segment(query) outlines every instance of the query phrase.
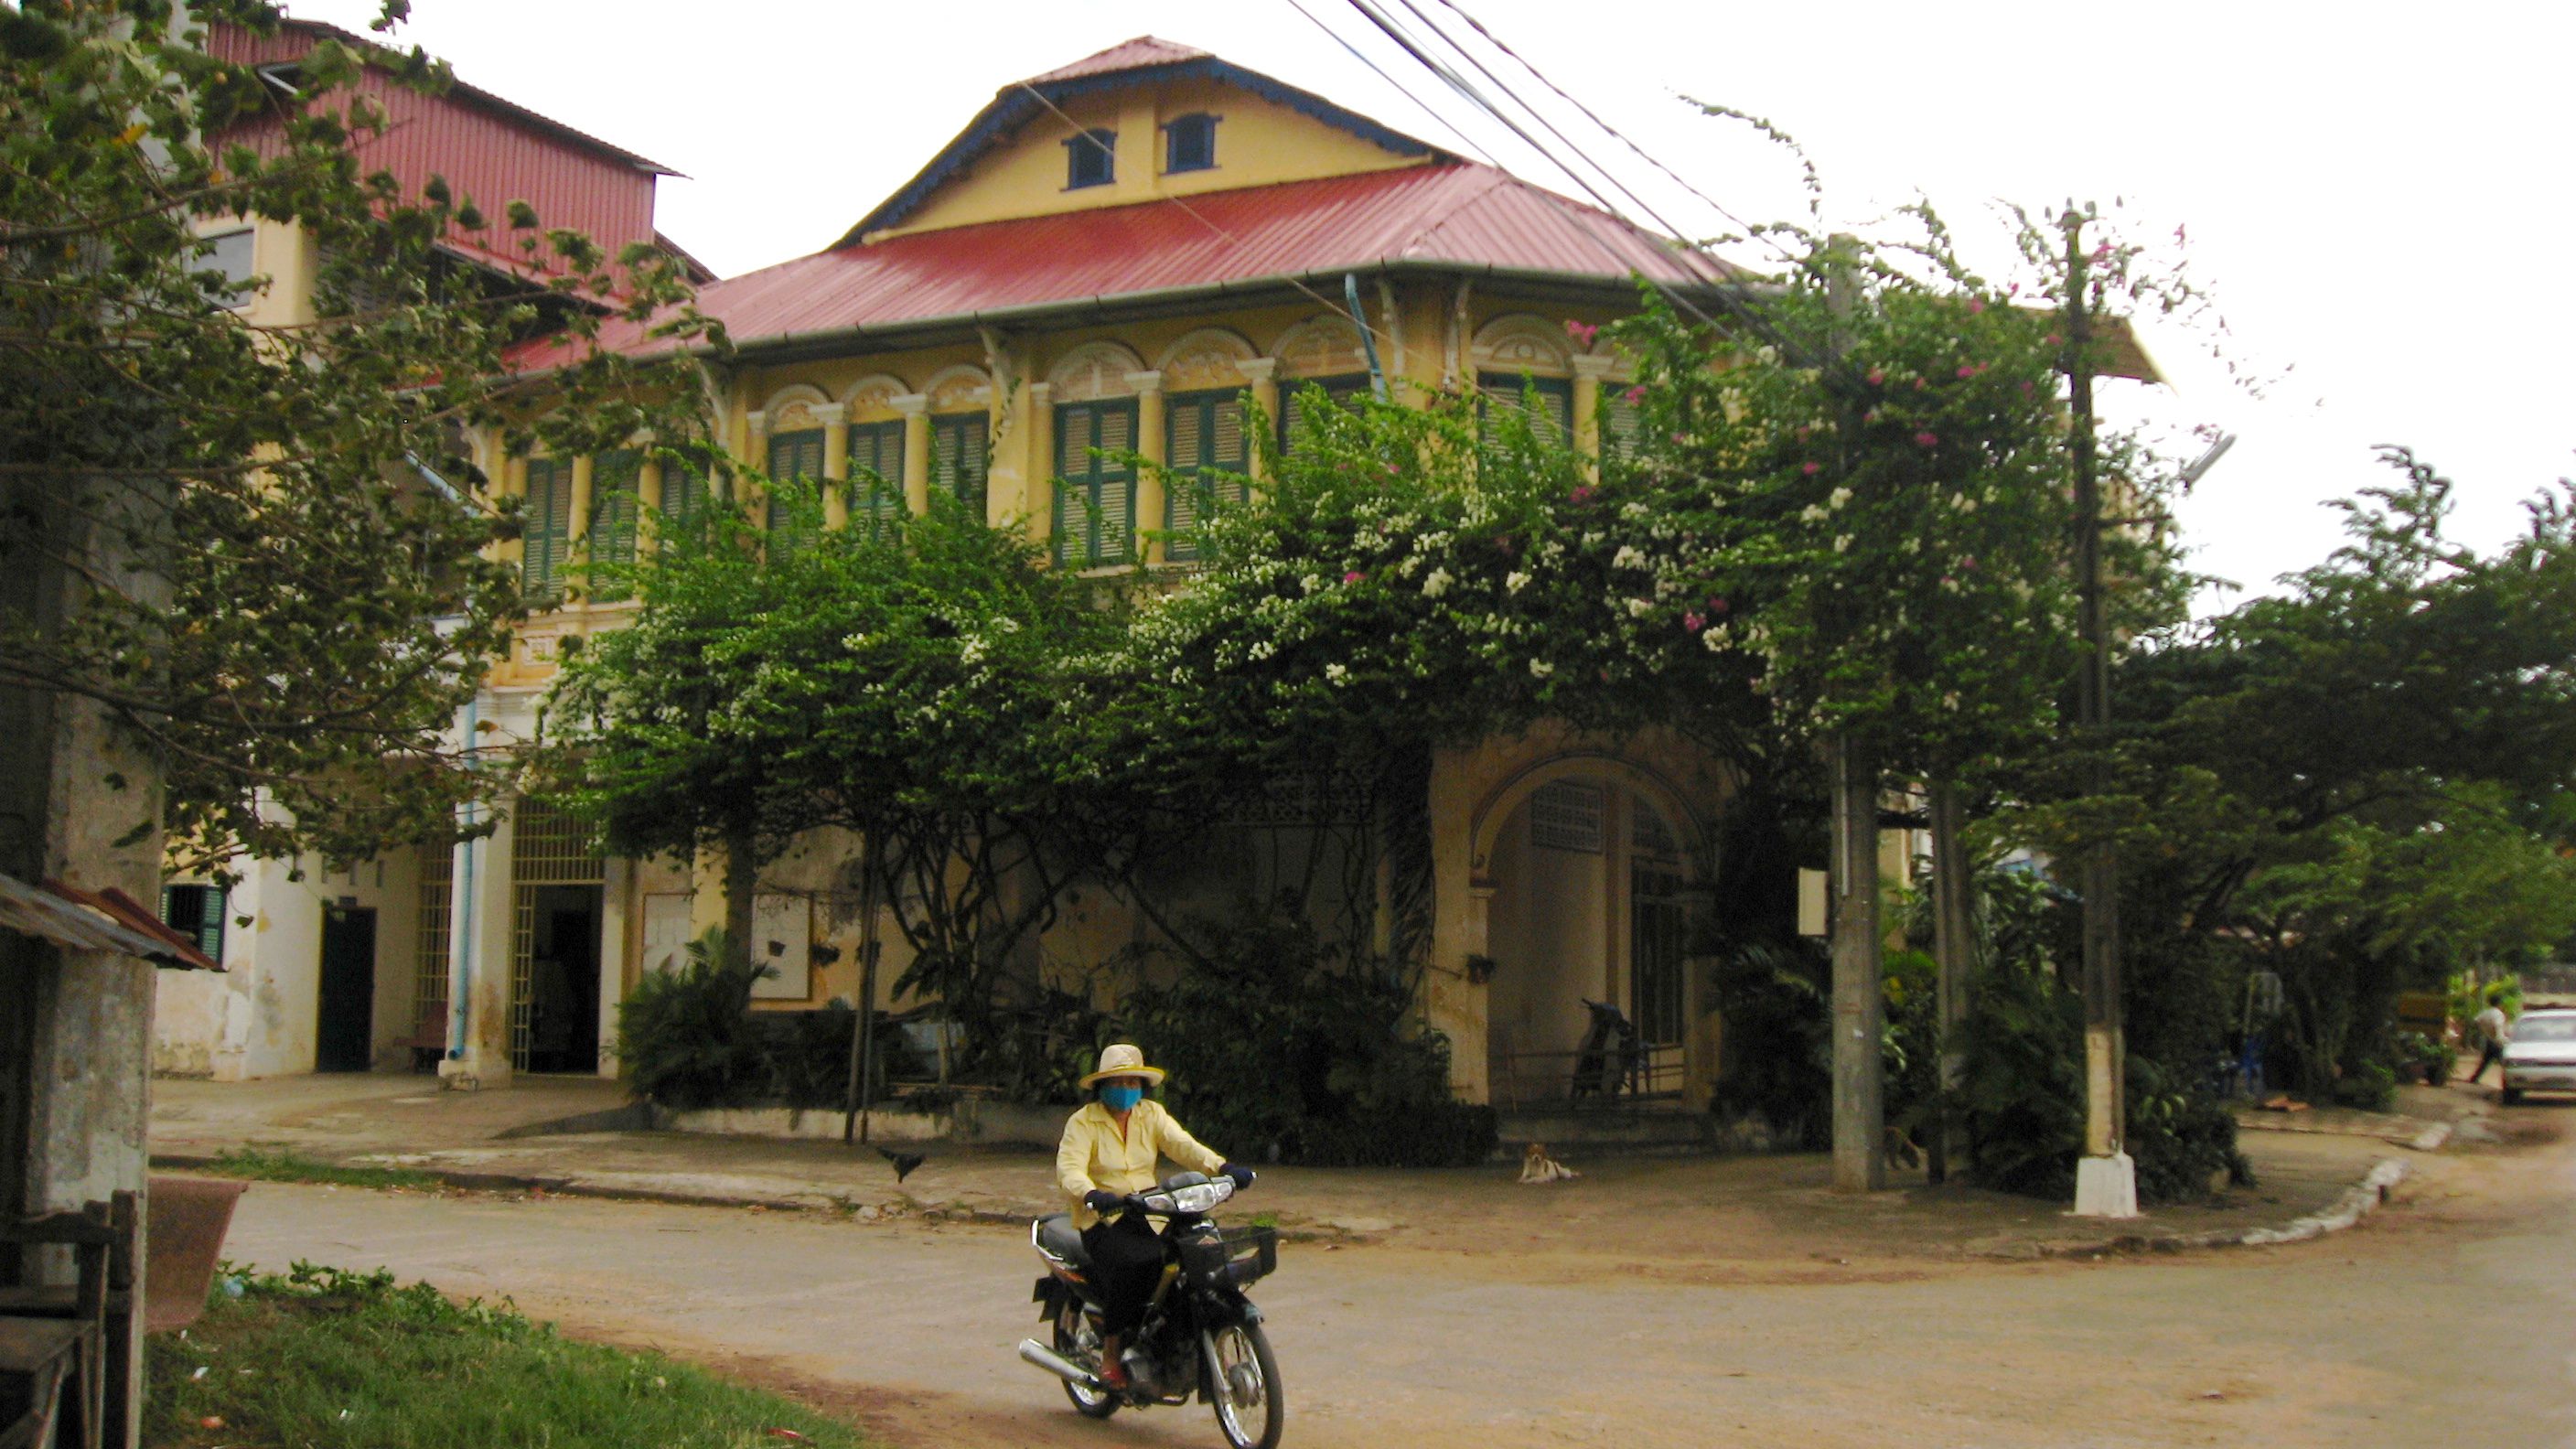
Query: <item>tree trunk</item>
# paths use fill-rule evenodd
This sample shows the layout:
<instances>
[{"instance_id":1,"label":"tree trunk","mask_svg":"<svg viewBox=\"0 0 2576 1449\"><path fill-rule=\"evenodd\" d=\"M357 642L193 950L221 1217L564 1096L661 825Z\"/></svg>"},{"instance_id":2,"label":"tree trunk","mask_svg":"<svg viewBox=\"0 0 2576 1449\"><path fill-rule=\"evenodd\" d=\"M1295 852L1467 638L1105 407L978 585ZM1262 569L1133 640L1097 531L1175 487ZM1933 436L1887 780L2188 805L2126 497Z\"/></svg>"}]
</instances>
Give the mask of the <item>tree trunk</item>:
<instances>
[{"instance_id":1,"label":"tree trunk","mask_svg":"<svg viewBox=\"0 0 2576 1449\"><path fill-rule=\"evenodd\" d=\"M1940 1109L1924 1147L1931 1182L1946 1182L1952 1162L1964 1162L1966 1150L1964 1126L1953 1099L1963 1075L1964 1061L1955 1038L1966 1016L1969 985L1975 966L1976 945L1973 914L1973 884L1964 836L1964 809L1956 784L1936 783L1929 790L1933 869L1934 949L1937 971L1934 1012Z\"/></svg>"},{"instance_id":2,"label":"tree trunk","mask_svg":"<svg viewBox=\"0 0 2576 1449\"><path fill-rule=\"evenodd\" d=\"M1879 902L1878 834L1879 778L1875 754L1864 740L1846 730L1828 746L1833 795L1832 1048L1833 1184L1840 1191L1872 1191L1884 1187L1883 979Z\"/></svg>"},{"instance_id":3,"label":"tree trunk","mask_svg":"<svg viewBox=\"0 0 2576 1449\"><path fill-rule=\"evenodd\" d=\"M753 944L754 901L757 881L758 865L751 832L746 829L729 830L724 842L725 932L735 960L760 965L760 954Z\"/></svg>"}]
</instances>

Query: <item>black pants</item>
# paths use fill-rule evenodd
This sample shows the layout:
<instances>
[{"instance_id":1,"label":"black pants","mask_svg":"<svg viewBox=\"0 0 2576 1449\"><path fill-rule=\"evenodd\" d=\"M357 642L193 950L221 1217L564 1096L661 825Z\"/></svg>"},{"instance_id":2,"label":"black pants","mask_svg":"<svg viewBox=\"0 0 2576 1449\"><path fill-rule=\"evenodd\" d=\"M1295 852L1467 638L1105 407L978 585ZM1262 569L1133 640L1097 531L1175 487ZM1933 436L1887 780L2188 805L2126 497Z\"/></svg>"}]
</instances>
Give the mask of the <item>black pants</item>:
<instances>
[{"instance_id":1,"label":"black pants","mask_svg":"<svg viewBox=\"0 0 2576 1449\"><path fill-rule=\"evenodd\" d=\"M1145 1214L1131 1211L1115 1219L1104 1219L1083 1230L1082 1238L1091 1262L1090 1276L1102 1302L1104 1335L1125 1335L1140 1322L1159 1279L1166 1250Z\"/></svg>"},{"instance_id":2,"label":"black pants","mask_svg":"<svg viewBox=\"0 0 2576 1449\"><path fill-rule=\"evenodd\" d=\"M2479 1062L2469 1079L2473 1083L2477 1082L2489 1066L2501 1060L2503 1055L2502 1044L2490 1041L2485 1046Z\"/></svg>"}]
</instances>

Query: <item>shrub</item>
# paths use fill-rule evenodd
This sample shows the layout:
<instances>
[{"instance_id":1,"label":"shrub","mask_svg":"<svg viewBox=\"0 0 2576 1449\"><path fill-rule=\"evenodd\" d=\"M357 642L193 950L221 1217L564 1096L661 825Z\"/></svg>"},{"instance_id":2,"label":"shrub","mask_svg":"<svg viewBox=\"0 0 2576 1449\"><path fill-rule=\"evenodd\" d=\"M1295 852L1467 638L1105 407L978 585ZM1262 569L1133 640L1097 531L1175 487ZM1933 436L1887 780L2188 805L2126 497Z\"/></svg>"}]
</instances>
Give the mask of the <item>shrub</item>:
<instances>
[{"instance_id":1,"label":"shrub","mask_svg":"<svg viewBox=\"0 0 2576 1449\"><path fill-rule=\"evenodd\" d=\"M688 946L686 960L668 972L646 972L619 1008L618 1051L624 1075L636 1093L659 1105L680 1110L741 1105L763 1094L769 1075L758 1051L748 1012L754 983L770 969L741 960L726 947L722 930L713 930Z\"/></svg>"},{"instance_id":2,"label":"shrub","mask_svg":"<svg viewBox=\"0 0 2576 1449\"><path fill-rule=\"evenodd\" d=\"M1770 1128L1773 1140L1785 1147L1819 1149L1829 1144L1831 1122L1828 1017L1823 984L1828 967L1821 950L1812 944L1759 942L1741 945L1721 955L1712 985L1728 1037L1724 1057L1729 1066L1712 1099L1712 1110L1727 1119L1756 1116Z\"/></svg>"},{"instance_id":3,"label":"shrub","mask_svg":"<svg viewBox=\"0 0 2576 1449\"><path fill-rule=\"evenodd\" d=\"M1373 962L1342 964L1298 913L1246 910L1230 921L1192 923L1211 937L1211 949L1164 985L1146 985L1129 994L1121 1009L1132 1039L1173 1076L1163 1091L1192 1135L1234 1156L1324 1165L1439 1166L1482 1162L1496 1146L1496 1121L1490 1108L1460 1103L1450 1094L1448 1041L1412 1023L1413 992Z\"/></svg>"}]
</instances>

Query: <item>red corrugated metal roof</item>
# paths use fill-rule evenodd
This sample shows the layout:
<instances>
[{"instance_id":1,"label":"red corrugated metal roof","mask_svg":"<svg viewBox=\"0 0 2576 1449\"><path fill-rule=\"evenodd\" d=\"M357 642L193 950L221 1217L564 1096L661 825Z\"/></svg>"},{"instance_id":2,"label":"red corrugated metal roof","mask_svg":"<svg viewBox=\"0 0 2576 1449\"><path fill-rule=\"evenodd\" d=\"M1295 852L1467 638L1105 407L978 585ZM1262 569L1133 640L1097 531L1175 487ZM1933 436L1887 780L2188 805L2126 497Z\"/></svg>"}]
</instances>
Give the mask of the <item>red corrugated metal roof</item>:
<instances>
[{"instance_id":1,"label":"red corrugated metal roof","mask_svg":"<svg viewBox=\"0 0 2576 1449\"><path fill-rule=\"evenodd\" d=\"M1135 68L1207 58L1209 53L1147 35L1138 37L1101 51L1065 66L1030 78L1024 83L1036 85Z\"/></svg>"},{"instance_id":2,"label":"red corrugated metal roof","mask_svg":"<svg viewBox=\"0 0 2576 1449\"><path fill-rule=\"evenodd\" d=\"M722 322L738 346L853 330L899 328L1000 312L1075 305L1174 290L1249 284L1398 263L1537 273L1614 282L1638 271L1671 283L1718 281L1719 268L1619 220L1480 164L1460 162L1196 195L1183 204L1169 200L922 232L823 252L712 285L699 292L699 309ZM603 332L605 345L640 352L656 350L632 324L611 323ZM528 348L522 365L542 368L566 360L560 349Z\"/></svg>"},{"instance_id":3,"label":"red corrugated metal roof","mask_svg":"<svg viewBox=\"0 0 2576 1449\"><path fill-rule=\"evenodd\" d=\"M505 204L527 201L545 227L579 230L613 255L628 242L652 242L655 178L669 169L461 83L438 95L420 93L370 69L357 82L358 91L383 108L389 124L384 132L356 146L360 166L392 173L406 194L416 196L431 176L444 177L459 197L475 200L496 222L491 232L452 231L447 244L476 261L522 273L532 268L498 224ZM295 62L324 34L354 47L382 49L373 42L312 22L292 22L266 37L229 25L209 26L208 52L235 63L260 65ZM272 116L247 121L218 138L266 150L277 145L278 121ZM551 254L540 248L535 271L558 270Z\"/></svg>"}]
</instances>

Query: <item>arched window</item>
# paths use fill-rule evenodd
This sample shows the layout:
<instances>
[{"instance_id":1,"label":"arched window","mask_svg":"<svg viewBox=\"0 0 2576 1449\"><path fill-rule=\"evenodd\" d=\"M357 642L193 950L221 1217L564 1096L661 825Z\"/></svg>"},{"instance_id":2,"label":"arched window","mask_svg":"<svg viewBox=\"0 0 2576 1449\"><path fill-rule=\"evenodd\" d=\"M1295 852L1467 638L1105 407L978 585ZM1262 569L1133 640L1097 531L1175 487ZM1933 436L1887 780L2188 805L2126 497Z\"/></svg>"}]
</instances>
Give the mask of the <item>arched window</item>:
<instances>
[{"instance_id":1,"label":"arched window","mask_svg":"<svg viewBox=\"0 0 2576 1449\"><path fill-rule=\"evenodd\" d=\"M1092 343L1070 352L1050 373L1053 400L1053 494L1051 552L1057 565L1075 569L1129 563L1134 557L1136 470L1127 456L1138 450L1138 402L1125 379L1144 370L1137 355L1113 343Z\"/></svg>"}]
</instances>

